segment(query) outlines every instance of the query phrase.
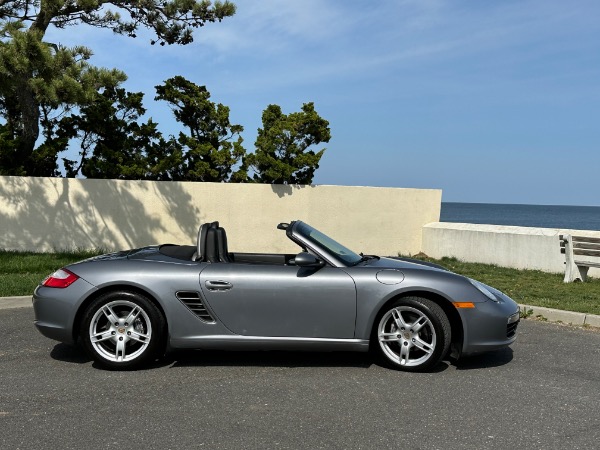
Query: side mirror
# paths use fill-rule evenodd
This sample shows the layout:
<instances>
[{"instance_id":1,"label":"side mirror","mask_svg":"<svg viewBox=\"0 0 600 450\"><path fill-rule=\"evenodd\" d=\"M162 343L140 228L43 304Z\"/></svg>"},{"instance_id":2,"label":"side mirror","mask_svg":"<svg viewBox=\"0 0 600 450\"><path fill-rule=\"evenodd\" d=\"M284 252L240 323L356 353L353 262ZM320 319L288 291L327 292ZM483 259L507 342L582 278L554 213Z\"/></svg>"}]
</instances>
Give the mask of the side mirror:
<instances>
[{"instance_id":1,"label":"side mirror","mask_svg":"<svg viewBox=\"0 0 600 450\"><path fill-rule=\"evenodd\" d=\"M303 267L321 267L325 265L324 261L320 260L313 255L306 252L302 252L295 256L294 262L296 266Z\"/></svg>"}]
</instances>

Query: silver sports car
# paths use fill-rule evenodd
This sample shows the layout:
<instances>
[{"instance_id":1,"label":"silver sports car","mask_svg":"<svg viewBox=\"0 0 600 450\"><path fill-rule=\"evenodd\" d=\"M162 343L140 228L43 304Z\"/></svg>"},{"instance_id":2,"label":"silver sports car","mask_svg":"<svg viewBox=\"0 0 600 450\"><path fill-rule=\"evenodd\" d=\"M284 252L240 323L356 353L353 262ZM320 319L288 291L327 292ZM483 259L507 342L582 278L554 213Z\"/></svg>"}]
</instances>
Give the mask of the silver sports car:
<instances>
[{"instance_id":1,"label":"silver sports car","mask_svg":"<svg viewBox=\"0 0 600 450\"><path fill-rule=\"evenodd\" d=\"M519 316L518 305L502 292L433 264L409 259L357 254L302 221L278 224L277 228L301 248L298 254L229 253L225 231L216 221L200 226L196 246L161 245L103 255L64 267L45 279L34 293L35 326L44 336L67 343L80 342L92 358L103 367L114 369L134 369L161 357L167 350L176 348L217 349L352 351L372 351L389 367L409 371L426 370L435 366L441 359L506 347L515 340Z\"/></svg>"}]
</instances>

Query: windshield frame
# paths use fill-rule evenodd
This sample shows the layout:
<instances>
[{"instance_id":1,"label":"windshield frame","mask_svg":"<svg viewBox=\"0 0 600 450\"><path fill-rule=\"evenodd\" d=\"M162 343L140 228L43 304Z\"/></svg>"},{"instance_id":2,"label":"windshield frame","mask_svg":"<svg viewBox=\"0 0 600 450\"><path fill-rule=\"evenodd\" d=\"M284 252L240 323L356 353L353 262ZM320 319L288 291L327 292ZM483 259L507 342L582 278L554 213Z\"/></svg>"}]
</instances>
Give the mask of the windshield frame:
<instances>
[{"instance_id":1,"label":"windshield frame","mask_svg":"<svg viewBox=\"0 0 600 450\"><path fill-rule=\"evenodd\" d=\"M302 247L308 247L318 256L333 266L342 267L351 267L364 260L363 258L355 252L336 241L324 233L313 227L301 221L294 221L289 228L290 232L288 235L292 240Z\"/></svg>"}]
</instances>

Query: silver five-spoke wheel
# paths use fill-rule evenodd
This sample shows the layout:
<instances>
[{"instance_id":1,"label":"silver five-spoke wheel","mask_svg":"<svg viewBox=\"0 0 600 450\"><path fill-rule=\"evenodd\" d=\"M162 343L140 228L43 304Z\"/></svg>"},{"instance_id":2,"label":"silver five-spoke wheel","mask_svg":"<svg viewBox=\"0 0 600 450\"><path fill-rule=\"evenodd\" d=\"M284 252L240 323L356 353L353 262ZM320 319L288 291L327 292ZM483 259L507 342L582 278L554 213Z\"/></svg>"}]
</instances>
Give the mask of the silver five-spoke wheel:
<instances>
[{"instance_id":1,"label":"silver five-spoke wheel","mask_svg":"<svg viewBox=\"0 0 600 450\"><path fill-rule=\"evenodd\" d=\"M102 306L94 315L91 321L89 330L90 340L96 352L107 360L115 362L124 362L133 360L145 351L151 341L152 329L150 319L141 307L129 301L115 300Z\"/></svg>"},{"instance_id":2,"label":"silver five-spoke wheel","mask_svg":"<svg viewBox=\"0 0 600 450\"><path fill-rule=\"evenodd\" d=\"M436 345L436 332L430 320L424 313L410 306L399 306L388 311L381 319L378 330L378 339L383 352L392 360L396 361L403 366L418 366L426 362L432 355Z\"/></svg>"},{"instance_id":3,"label":"silver five-spoke wheel","mask_svg":"<svg viewBox=\"0 0 600 450\"><path fill-rule=\"evenodd\" d=\"M378 351L386 364L401 370L411 371L428 369L434 366L444 357L448 350L451 338L451 330L449 321L442 308L432 300L418 297L405 297L396 300L387 306L381 311L373 329L372 344Z\"/></svg>"},{"instance_id":4,"label":"silver five-spoke wheel","mask_svg":"<svg viewBox=\"0 0 600 450\"><path fill-rule=\"evenodd\" d=\"M164 317L155 304L146 297L135 292L125 291L115 291L106 293L97 298L87 307L80 332L80 336L86 349L91 357L102 366L112 369L130 369L138 367L164 354L166 325Z\"/></svg>"}]
</instances>

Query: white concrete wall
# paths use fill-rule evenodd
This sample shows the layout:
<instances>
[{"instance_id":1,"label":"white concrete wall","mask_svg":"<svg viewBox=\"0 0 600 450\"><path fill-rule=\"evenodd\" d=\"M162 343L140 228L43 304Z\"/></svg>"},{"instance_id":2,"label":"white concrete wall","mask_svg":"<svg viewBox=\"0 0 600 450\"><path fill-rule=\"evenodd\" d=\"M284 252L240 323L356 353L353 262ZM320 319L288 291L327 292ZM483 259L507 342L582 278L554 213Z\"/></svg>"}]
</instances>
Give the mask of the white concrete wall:
<instances>
[{"instance_id":1,"label":"white concrete wall","mask_svg":"<svg viewBox=\"0 0 600 450\"><path fill-rule=\"evenodd\" d=\"M579 236L600 237L600 231L590 231L544 228L523 227L458 223L443 223L439 222L425 225L423 229L423 242L422 251L430 257L439 258L446 256L469 262L477 262L521 269L535 269L547 272L558 273L565 273L565 256L560 253L559 234L570 234ZM600 269L589 268L589 276L600 277Z\"/></svg>"},{"instance_id":2,"label":"white concrete wall","mask_svg":"<svg viewBox=\"0 0 600 450\"><path fill-rule=\"evenodd\" d=\"M284 232L275 229L278 223L299 219L309 223L356 251L392 256L398 253L418 253L421 249L423 224L440 220L441 190L330 186L299 186L250 184L130 181L19 177L0 177L0 248L17 250L50 251L54 249L89 248L123 249L159 243L195 244L198 226L204 222L218 220L227 231L231 251L252 252L295 252L298 248L286 238Z\"/></svg>"}]
</instances>

